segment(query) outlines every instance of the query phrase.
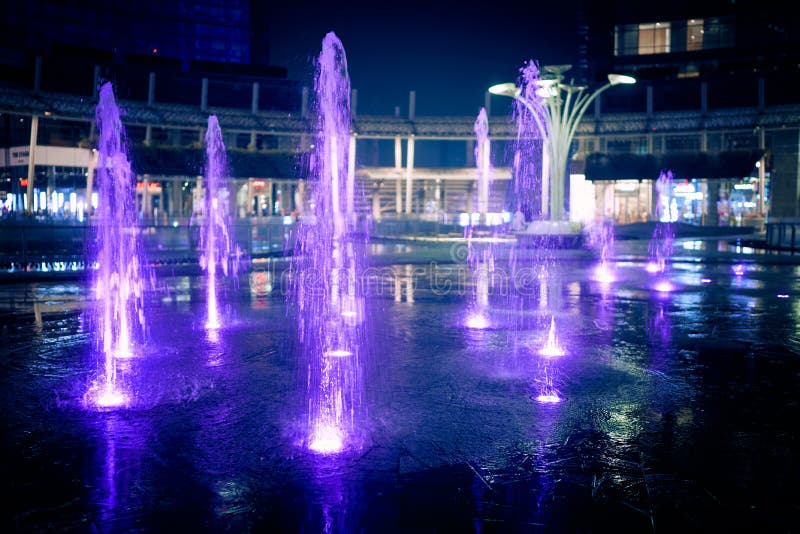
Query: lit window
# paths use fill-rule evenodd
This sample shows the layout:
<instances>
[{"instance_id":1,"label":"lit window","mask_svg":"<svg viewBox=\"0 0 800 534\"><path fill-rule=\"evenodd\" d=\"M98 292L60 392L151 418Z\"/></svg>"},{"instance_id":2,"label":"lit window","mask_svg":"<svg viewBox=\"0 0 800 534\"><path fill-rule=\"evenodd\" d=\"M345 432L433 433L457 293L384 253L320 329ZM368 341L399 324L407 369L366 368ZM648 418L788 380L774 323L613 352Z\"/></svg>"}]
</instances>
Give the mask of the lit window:
<instances>
[{"instance_id":1,"label":"lit window","mask_svg":"<svg viewBox=\"0 0 800 534\"><path fill-rule=\"evenodd\" d=\"M662 22L657 23L643 24L639 24L639 42L638 55L664 53L670 53L670 23Z\"/></svg>"},{"instance_id":2,"label":"lit window","mask_svg":"<svg viewBox=\"0 0 800 534\"><path fill-rule=\"evenodd\" d=\"M687 22L687 40L686 47L687 51L699 50L703 50L703 38L704 34L703 25L703 19L689 19Z\"/></svg>"}]
</instances>

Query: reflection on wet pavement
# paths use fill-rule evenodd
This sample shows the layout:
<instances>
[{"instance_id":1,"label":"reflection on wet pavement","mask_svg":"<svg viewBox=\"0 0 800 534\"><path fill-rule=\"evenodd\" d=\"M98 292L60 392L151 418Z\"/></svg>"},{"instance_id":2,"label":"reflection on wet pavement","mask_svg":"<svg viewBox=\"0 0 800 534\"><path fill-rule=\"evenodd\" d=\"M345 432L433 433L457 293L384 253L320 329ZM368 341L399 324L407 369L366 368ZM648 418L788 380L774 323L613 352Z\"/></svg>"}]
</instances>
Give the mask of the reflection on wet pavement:
<instances>
[{"instance_id":1,"label":"reflection on wet pavement","mask_svg":"<svg viewBox=\"0 0 800 534\"><path fill-rule=\"evenodd\" d=\"M593 280L594 264L584 259L498 262L489 275L462 262L378 262L364 276L375 349L365 360L367 418L362 422L368 441L361 449L338 455L316 455L298 446L304 420L303 371L297 364L296 334L284 263L243 274L237 289L223 296L230 325L209 336L203 327L204 290L201 276L165 276L148 292L148 343L121 373L134 401L124 410L88 411L80 402L97 369L96 336L81 313L94 303L81 281L0 285L3 348L1 365L5 511L2 525L6 531L127 531L426 532L767 531L784 532L799 530L797 422L800 418L800 303L796 265L749 261L741 274L732 269L733 262L674 260L666 274L674 289L665 295L655 289L641 257L616 260L613 283ZM537 403L542 377L547 376L562 402ZM464 320L477 302L487 318L487 328L466 328ZM553 324L564 356L541 356Z\"/></svg>"}]
</instances>

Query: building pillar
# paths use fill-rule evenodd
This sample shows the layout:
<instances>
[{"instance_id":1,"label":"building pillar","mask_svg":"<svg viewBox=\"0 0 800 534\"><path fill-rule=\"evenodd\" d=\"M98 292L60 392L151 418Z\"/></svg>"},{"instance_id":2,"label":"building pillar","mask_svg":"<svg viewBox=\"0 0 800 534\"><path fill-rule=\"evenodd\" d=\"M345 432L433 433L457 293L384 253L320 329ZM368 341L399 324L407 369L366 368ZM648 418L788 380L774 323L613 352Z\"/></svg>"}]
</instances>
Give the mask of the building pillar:
<instances>
[{"instance_id":1,"label":"building pillar","mask_svg":"<svg viewBox=\"0 0 800 534\"><path fill-rule=\"evenodd\" d=\"M551 156L548 147L549 141L544 141L542 149L542 169L541 192L541 216L543 219L547 219L550 212L551 166L550 160Z\"/></svg>"},{"instance_id":2,"label":"building pillar","mask_svg":"<svg viewBox=\"0 0 800 534\"><path fill-rule=\"evenodd\" d=\"M434 197L437 213L442 210L441 200L442 196L442 182L440 178L436 178L435 181Z\"/></svg>"},{"instance_id":3,"label":"building pillar","mask_svg":"<svg viewBox=\"0 0 800 534\"><path fill-rule=\"evenodd\" d=\"M31 127L29 149L29 157L27 173L27 202L26 211L29 213L33 213L33 202L35 171L35 153L37 144L38 132L38 116L35 115L31 117ZM40 61L40 57L36 59Z\"/></svg>"},{"instance_id":4,"label":"building pillar","mask_svg":"<svg viewBox=\"0 0 800 534\"><path fill-rule=\"evenodd\" d=\"M174 218L179 217L183 217L183 197L182 193L183 189L182 179L179 178L174 180L169 184L172 186L171 192L171 197L169 200L169 215Z\"/></svg>"},{"instance_id":5,"label":"building pillar","mask_svg":"<svg viewBox=\"0 0 800 534\"><path fill-rule=\"evenodd\" d=\"M355 208L354 204L355 186L356 160L356 144L357 134L354 133L350 135L349 141L348 162L348 168L346 186L346 209L348 214L355 214Z\"/></svg>"},{"instance_id":6,"label":"building pillar","mask_svg":"<svg viewBox=\"0 0 800 534\"><path fill-rule=\"evenodd\" d=\"M148 105L151 106L155 103L155 90L156 76L155 72L149 72L148 89Z\"/></svg>"},{"instance_id":7,"label":"building pillar","mask_svg":"<svg viewBox=\"0 0 800 534\"><path fill-rule=\"evenodd\" d=\"M251 105L251 113L254 114L258 113L259 109L259 97L260 87L259 82L254 82L252 86Z\"/></svg>"},{"instance_id":8,"label":"building pillar","mask_svg":"<svg viewBox=\"0 0 800 534\"><path fill-rule=\"evenodd\" d=\"M208 78L202 78L201 86L201 90L200 107L202 112L207 112L208 86Z\"/></svg>"},{"instance_id":9,"label":"building pillar","mask_svg":"<svg viewBox=\"0 0 800 534\"><path fill-rule=\"evenodd\" d=\"M701 92L701 114L705 115L708 111L707 102L708 86L707 82L703 81L700 88Z\"/></svg>"},{"instance_id":10,"label":"building pillar","mask_svg":"<svg viewBox=\"0 0 800 534\"><path fill-rule=\"evenodd\" d=\"M406 172L406 197L405 212L407 216L411 216L412 213L413 187L414 150L415 139L412 134L407 140Z\"/></svg>"},{"instance_id":11,"label":"building pillar","mask_svg":"<svg viewBox=\"0 0 800 534\"><path fill-rule=\"evenodd\" d=\"M85 213L87 217L93 214L92 198L94 175L98 160L99 151L92 149L89 152L89 160L87 172L86 204Z\"/></svg>"},{"instance_id":12,"label":"building pillar","mask_svg":"<svg viewBox=\"0 0 800 534\"><path fill-rule=\"evenodd\" d=\"M763 156L758 162L758 192L759 194L758 209L759 216L763 217L767 217L766 197L765 193L766 189L765 176L766 158ZM765 129L763 126L759 128L759 149L766 149ZM762 78L759 82L763 82Z\"/></svg>"},{"instance_id":13,"label":"building pillar","mask_svg":"<svg viewBox=\"0 0 800 534\"><path fill-rule=\"evenodd\" d=\"M380 222L381 220L380 190L381 186L380 181L374 188L372 196L372 218L374 222Z\"/></svg>"},{"instance_id":14,"label":"building pillar","mask_svg":"<svg viewBox=\"0 0 800 534\"><path fill-rule=\"evenodd\" d=\"M35 59L34 72L34 85L33 89L36 94L41 90L41 81L42 61L42 57L37 55Z\"/></svg>"},{"instance_id":15,"label":"building pillar","mask_svg":"<svg viewBox=\"0 0 800 534\"><path fill-rule=\"evenodd\" d=\"M149 218L150 199L149 198L149 175L146 174L142 176L143 189L142 187L142 200L141 213L144 218Z\"/></svg>"},{"instance_id":16,"label":"building pillar","mask_svg":"<svg viewBox=\"0 0 800 534\"><path fill-rule=\"evenodd\" d=\"M403 210L402 191L402 182L399 175L399 172L402 167L402 143L401 139L398 135L395 139L395 168L398 172L398 177L396 181L396 212L399 217Z\"/></svg>"},{"instance_id":17,"label":"building pillar","mask_svg":"<svg viewBox=\"0 0 800 534\"><path fill-rule=\"evenodd\" d=\"M720 188L720 182L715 180L706 180L707 186L706 185L707 193L707 214L705 224L707 226L719 226L719 218L718 203L720 198L719 194Z\"/></svg>"},{"instance_id":18,"label":"building pillar","mask_svg":"<svg viewBox=\"0 0 800 534\"><path fill-rule=\"evenodd\" d=\"M779 218L790 217L796 217L800 215L800 158L800 130L793 128L782 130L775 130L772 134L773 168L771 179L771 199L770 216Z\"/></svg>"},{"instance_id":19,"label":"building pillar","mask_svg":"<svg viewBox=\"0 0 800 534\"><path fill-rule=\"evenodd\" d=\"M297 185L297 189L295 195L295 204L297 212L300 216L304 215L305 209L304 201L305 197L305 187L306 183L305 180L300 180Z\"/></svg>"},{"instance_id":20,"label":"building pillar","mask_svg":"<svg viewBox=\"0 0 800 534\"><path fill-rule=\"evenodd\" d=\"M100 80L101 69L99 65L94 65L93 78L93 82L92 99L97 98L98 94L98 87Z\"/></svg>"}]
</instances>

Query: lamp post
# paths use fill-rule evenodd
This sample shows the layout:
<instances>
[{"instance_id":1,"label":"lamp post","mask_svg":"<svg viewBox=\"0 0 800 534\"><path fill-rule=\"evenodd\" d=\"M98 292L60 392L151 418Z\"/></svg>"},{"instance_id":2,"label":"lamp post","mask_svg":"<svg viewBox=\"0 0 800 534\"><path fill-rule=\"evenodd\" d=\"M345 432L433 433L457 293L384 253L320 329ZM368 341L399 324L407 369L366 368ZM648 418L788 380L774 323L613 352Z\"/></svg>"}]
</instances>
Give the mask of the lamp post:
<instances>
[{"instance_id":1,"label":"lamp post","mask_svg":"<svg viewBox=\"0 0 800 534\"><path fill-rule=\"evenodd\" d=\"M487 90L492 94L510 97L520 101L531 112L544 143L544 150L548 160L548 176L543 177L543 192L549 189L550 195L550 220L561 221L564 217L564 207L565 175L568 162L569 150L580 120L591 103L604 91L615 85L636 83L636 79L630 76L617 74L609 74L607 83L592 92L587 92L587 86L564 82L564 72L570 69L571 65L544 66L545 77L535 80L537 86L536 95L542 98L544 103L544 113L540 113L533 104L522 96L522 90L513 83L503 83L492 86ZM544 200L543 207L547 207Z\"/></svg>"}]
</instances>

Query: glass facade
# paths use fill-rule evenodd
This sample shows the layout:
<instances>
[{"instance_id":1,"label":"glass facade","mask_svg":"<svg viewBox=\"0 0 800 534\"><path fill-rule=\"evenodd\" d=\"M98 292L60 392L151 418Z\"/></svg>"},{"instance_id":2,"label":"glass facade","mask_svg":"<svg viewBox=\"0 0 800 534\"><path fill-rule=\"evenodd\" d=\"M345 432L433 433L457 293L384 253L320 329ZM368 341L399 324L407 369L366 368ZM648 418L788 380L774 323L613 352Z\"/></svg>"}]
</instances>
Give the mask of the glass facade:
<instances>
[{"instance_id":1,"label":"glass facade","mask_svg":"<svg viewBox=\"0 0 800 534\"><path fill-rule=\"evenodd\" d=\"M614 56L632 56L730 48L736 46L735 17L713 17L704 19L694 19L618 25L615 28L615 39Z\"/></svg>"}]
</instances>

